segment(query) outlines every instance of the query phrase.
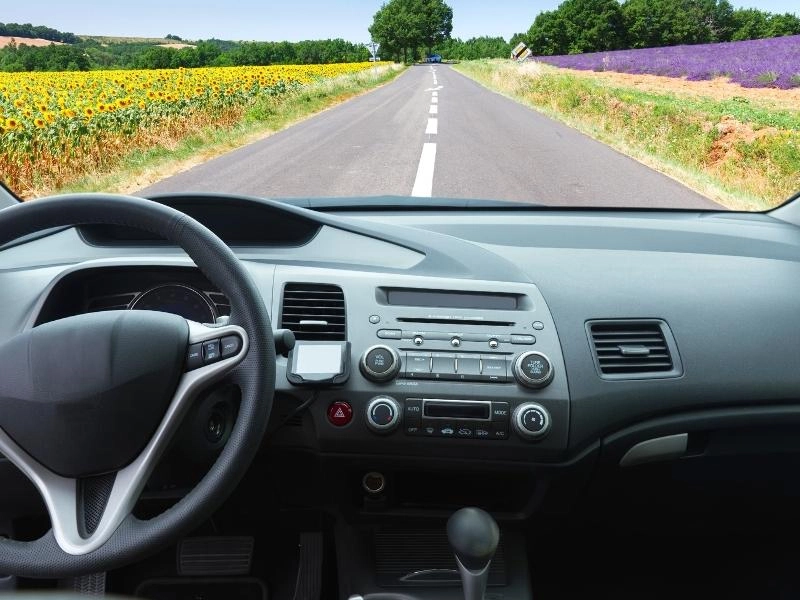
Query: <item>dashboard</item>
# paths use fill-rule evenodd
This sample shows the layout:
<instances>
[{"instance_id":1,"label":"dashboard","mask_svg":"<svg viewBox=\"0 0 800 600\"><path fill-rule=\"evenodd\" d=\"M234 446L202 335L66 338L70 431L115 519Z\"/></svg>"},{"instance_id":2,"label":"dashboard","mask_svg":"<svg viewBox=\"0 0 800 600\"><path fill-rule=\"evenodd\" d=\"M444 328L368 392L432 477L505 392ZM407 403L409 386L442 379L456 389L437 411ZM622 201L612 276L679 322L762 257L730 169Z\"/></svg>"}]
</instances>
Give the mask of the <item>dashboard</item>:
<instances>
[{"instance_id":1,"label":"dashboard","mask_svg":"<svg viewBox=\"0 0 800 600\"><path fill-rule=\"evenodd\" d=\"M192 195L157 198L194 216L221 235L243 261L258 286L276 329L291 329L308 359L287 352L278 356L276 390L277 420L308 398L311 391L291 375L324 359L326 345L347 350L340 379L319 388L299 427L284 427L274 441L335 459L388 457L410 461L459 460L475 465L499 464L566 469L590 453L624 466L710 453L734 443L737 435L762 426L800 424L800 327L795 300L800 296L800 228L767 215L687 212L427 209L391 210L313 210L266 200ZM9 337L24 329L73 314L114 309L162 310L209 323L230 315L230 305L179 249L122 228L78 227L49 232L0 251L0 336Z\"/></svg>"}]
</instances>

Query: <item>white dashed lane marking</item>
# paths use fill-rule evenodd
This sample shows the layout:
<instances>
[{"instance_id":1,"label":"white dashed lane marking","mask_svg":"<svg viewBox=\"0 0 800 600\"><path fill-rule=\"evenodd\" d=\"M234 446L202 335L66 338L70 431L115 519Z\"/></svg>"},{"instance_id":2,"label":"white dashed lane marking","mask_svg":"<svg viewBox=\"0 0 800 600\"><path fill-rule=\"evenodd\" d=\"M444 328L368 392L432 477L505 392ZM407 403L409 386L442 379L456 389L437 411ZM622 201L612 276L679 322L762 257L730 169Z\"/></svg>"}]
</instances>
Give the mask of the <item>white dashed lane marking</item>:
<instances>
[{"instance_id":1,"label":"white dashed lane marking","mask_svg":"<svg viewBox=\"0 0 800 600\"><path fill-rule=\"evenodd\" d=\"M414 184L411 195L414 197L431 197L436 153L436 143L425 142L423 147Z\"/></svg>"},{"instance_id":2,"label":"white dashed lane marking","mask_svg":"<svg viewBox=\"0 0 800 600\"><path fill-rule=\"evenodd\" d=\"M429 118L428 121L425 133L429 135L433 135L438 134L438 118Z\"/></svg>"},{"instance_id":3,"label":"white dashed lane marking","mask_svg":"<svg viewBox=\"0 0 800 600\"><path fill-rule=\"evenodd\" d=\"M431 105L429 110L429 114L438 114L438 105Z\"/></svg>"}]
</instances>

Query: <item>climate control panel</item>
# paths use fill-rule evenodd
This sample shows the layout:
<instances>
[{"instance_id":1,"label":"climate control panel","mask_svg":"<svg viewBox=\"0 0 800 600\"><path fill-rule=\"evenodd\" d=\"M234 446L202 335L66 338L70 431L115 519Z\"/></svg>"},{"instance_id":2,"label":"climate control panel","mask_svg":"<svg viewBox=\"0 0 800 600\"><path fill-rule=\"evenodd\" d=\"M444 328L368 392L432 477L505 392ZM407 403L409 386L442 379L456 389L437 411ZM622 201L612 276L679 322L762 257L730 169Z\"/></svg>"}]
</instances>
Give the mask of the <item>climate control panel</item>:
<instances>
[{"instance_id":1,"label":"climate control panel","mask_svg":"<svg viewBox=\"0 0 800 600\"><path fill-rule=\"evenodd\" d=\"M538 403L523 403L512 411L509 401L488 401L415 398L405 398L401 403L390 396L376 396L367 403L365 417L368 428L378 434L389 434L401 427L405 435L433 438L492 440L508 440L513 429L524 440L539 440L547 435L551 426L551 417L546 408Z\"/></svg>"}]
</instances>

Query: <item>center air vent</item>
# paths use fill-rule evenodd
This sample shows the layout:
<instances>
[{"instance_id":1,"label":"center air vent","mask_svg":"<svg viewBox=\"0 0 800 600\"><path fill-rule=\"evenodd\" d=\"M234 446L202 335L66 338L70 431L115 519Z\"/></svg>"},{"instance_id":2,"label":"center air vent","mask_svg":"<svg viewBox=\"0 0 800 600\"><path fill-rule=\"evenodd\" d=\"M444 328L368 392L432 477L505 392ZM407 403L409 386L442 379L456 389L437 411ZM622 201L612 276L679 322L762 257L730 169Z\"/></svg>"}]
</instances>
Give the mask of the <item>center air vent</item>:
<instances>
[{"instance_id":1,"label":"center air vent","mask_svg":"<svg viewBox=\"0 0 800 600\"><path fill-rule=\"evenodd\" d=\"M674 340L667 324L660 320L630 320L608 321L589 321L586 326L596 366L601 377L607 379L642 379L676 377L682 374L680 360Z\"/></svg>"},{"instance_id":2,"label":"center air vent","mask_svg":"<svg viewBox=\"0 0 800 600\"><path fill-rule=\"evenodd\" d=\"M344 341L346 337L346 331L344 295L340 287L332 285L305 283L287 283L284 288L281 323L282 328L292 330L297 340L311 340Z\"/></svg>"}]
</instances>

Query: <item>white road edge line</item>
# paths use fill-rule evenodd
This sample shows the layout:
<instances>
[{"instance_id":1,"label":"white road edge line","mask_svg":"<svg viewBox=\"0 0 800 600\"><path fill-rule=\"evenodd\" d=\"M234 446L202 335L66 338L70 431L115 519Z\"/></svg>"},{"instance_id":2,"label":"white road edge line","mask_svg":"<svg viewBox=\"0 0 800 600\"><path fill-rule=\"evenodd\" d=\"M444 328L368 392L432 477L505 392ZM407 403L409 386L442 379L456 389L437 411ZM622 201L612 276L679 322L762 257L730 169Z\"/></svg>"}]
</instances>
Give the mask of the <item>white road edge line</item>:
<instances>
[{"instance_id":1,"label":"white road edge line","mask_svg":"<svg viewBox=\"0 0 800 600\"><path fill-rule=\"evenodd\" d=\"M422 151L411 196L416 197L431 197L436 153L436 143L427 142L423 144Z\"/></svg>"},{"instance_id":2,"label":"white road edge line","mask_svg":"<svg viewBox=\"0 0 800 600\"><path fill-rule=\"evenodd\" d=\"M434 134L438 134L438 118L429 118L428 121L425 133L430 135Z\"/></svg>"},{"instance_id":3,"label":"white road edge line","mask_svg":"<svg viewBox=\"0 0 800 600\"><path fill-rule=\"evenodd\" d=\"M431 105L429 109L429 114L438 114L438 105Z\"/></svg>"}]
</instances>

